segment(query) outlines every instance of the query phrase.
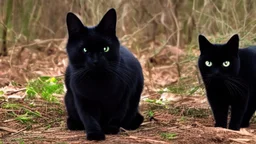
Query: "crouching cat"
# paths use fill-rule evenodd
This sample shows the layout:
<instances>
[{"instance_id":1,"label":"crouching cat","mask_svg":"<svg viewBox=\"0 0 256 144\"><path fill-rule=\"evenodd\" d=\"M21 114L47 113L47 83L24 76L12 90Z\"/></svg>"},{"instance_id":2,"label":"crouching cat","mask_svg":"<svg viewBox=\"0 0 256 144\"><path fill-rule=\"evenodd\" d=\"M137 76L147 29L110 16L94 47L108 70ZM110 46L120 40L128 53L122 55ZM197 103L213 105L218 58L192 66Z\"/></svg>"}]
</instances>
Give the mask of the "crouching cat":
<instances>
[{"instance_id":1,"label":"crouching cat","mask_svg":"<svg viewBox=\"0 0 256 144\"><path fill-rule=\"evenodd\" d=\"M88 140L105 140L105 134L118 134L120 127L129 130L135 130L140 126L144 119L144 118L139 112L139 103L144 83L144 79L141 66L139 62L128 49L120 45L119 41L116 35L116 23L117 19L116 12L112 7L102 18L98 25L91 27L84 26L77 16L70 12L67 14L66 21L68 32L68 40L66 48L69 61L65 76L65 83L67 90L65 97L65 104L68 116L67 121L67 127L71 130L85 130L87 135Z\"/></svg>"},{"instance_id":2,"label":"crouching cat","mask_svg":"<svg viewBox=\"0 0 256 144\"><path fill-rule=\"evenodd\" d=\"M239 36L236 34L231 37L227 43L223 44L213 44L208 41L203 35L199 35L199 47L201 53L198 60L198 64L199 68L206 90L208 101L214 116L215 122L215 127L220 127L227 128L227 120L229 107L231 107L231 117L228 128L234 130L239 130L244 127L249 127L249 122L255 111L256 107L256 48L255 46L239 49Z\"/></svg>"}]
</instances>

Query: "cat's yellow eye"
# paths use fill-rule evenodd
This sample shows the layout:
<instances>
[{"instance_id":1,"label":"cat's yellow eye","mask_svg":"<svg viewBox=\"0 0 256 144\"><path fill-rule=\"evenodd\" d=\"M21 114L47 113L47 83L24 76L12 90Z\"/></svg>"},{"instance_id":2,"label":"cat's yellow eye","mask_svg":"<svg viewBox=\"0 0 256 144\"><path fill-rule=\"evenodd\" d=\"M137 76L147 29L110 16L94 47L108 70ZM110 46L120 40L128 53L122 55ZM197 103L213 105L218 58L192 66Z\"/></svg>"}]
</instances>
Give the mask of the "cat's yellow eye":
<instances>
[{"instance_id":1,"label":"cat's yellow eye","mask_svg":"<svg viewBox=\"0 0 256 144\"><path fill-rule=\"evenodd\" d=\"M212 62L210 61L205 61L205 65L208 67L211 67L212 66Z\"/></svg>"},{"instance_id":2,"label":"cat's yellow eye","mask_svg":"<svg viewBox=\"0 0 256 144\"><path fill-rule=\"evenodd\" d=\"M103 48L104 52L108 52L109 51L109 47L108 46Z\"/></svg>"},{"instance_id":3,"label":"cat's yellow eye","mask_svg":"<svg viewBox=\"0 0 256 144\"><path fill-rule=\"evenodd\" d=\"M86 47L85 49L84 47L83 50L86 54L87 50Z\"/></svg>"},{"instance_id":4,"label":"cat's yellow eye","mask_svg":"<svg viewBox=\"0 0 256 144\"><path fill-rule=\"evenodd\" d=\"M225 61L224 63L223 61L223 66L226 67L227 67L231 64L230 63L229 61Z\"/></svg>"}]
</instances>

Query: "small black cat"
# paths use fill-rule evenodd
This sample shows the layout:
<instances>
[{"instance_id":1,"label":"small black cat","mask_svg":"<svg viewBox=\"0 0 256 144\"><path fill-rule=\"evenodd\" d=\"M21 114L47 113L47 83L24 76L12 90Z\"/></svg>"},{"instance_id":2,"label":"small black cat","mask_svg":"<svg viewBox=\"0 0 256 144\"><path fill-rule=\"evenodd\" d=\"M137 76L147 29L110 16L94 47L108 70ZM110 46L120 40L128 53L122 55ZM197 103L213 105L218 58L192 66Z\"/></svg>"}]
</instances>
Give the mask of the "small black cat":
<instances>
[{"instance_id":1,"label":"small black cat","mask_svg":"<svg viewBox=\"0 0 256 144\"><path fill-rule=\"evenodd\" d=\"M65 84L67 88L67 92L65 96L65 102L67 113L68 113L67 124L68 129L73 130L85 130L87 135L88 140L105 140L105 134L117 134L121 127L128 130L135 130L140 126L144 119L144 117L140 114L138 109L141 95L144 83L144 77L142 72L142 68L139 62L128 49L120 45L120 43L116 35L116 24L117 18L115 9L111 8L102 18L98 25L91 27L84 26L77 16L70 12L67 15L66 21L69 36L66 48L69 60L69 64L66 70L65 79Z\"/></svg>"},{"instance_id":2,"label":"small black cat","mask_svg":"<svg viewBox=\"0 0 256 144\"><path fill-rule=\"evenodd\" d=\"M254 113L256 109L256 47L254 46L239 49L239 37L237 33L231 37L227 43L223 44L213 44L208 41L203 35L199 35L199 47L201 53L198 60L198 65L206 90L208 101L212 110L214 116L215 122L215 127L220 127L227 128L227 121L229 106L231 107L231 117L228 129L236 130L240 130L240 128L249 127L250 120Z\"/></svg>"}]
</instances>

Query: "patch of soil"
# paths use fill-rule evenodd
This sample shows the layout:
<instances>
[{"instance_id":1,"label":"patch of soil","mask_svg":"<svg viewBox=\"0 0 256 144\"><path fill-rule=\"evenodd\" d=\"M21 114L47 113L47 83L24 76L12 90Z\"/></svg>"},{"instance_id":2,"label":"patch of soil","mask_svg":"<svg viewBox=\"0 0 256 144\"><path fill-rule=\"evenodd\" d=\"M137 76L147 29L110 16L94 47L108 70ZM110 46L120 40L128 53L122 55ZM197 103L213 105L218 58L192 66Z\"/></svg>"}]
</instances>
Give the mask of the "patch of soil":
<instances>
[{"instance_id":1,"label":"patch of soil","mask_svg":"<svg viewBox=\"0 0 256 144\"><path fill-rule=\"evenodd\" d=\"M211 127L212 123L211 119L191 119L187 118L185 123L177 121L182 117L160 112L156 117L157 121L152 121L146 120L140 128L134 131L123 131L116 135L107 135L105 141L96 142L99 143L110 144L115 143L126 144L130 143L153 144L166 144L170 143L177 144L215 144L219 143L223 144L250 143L252 144L256 142L256 138L253 133L249 132L252 129L244 129L238 132L233 131L220 128L215 128ZM82 131L72 131L66 130L65 126L56 126L46 130L42 127L37 128L27 131L26 130L12 134L6 135L1 139L5 143L15 143L21 141L25 143L97 143L94 141L89 141L85 140L85 133ZM165 133L177 134L172 138L165 138L161 136Z\"/></svg>"}]
</instances>

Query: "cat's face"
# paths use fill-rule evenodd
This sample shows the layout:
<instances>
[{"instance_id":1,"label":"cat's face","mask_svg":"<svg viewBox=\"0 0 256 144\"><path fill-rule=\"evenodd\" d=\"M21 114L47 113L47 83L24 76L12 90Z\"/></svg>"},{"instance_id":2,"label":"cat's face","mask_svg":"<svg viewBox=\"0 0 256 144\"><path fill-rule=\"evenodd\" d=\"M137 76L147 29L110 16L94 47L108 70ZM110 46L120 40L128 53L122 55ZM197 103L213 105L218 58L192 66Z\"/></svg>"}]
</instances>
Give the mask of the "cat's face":
<instances>
[{"instance_id":1,"label":"cat's face","mask_svg":"<svg viewBox=\"0 0 256 144\"><path fill-rule=\"evenodd\" d=\"M224 80L227 78L237 76L239 72L240 66L240 61L238 53L239 45L239 38L237 34L233 36L232 36L227 43L223 44L213 44L208 41L203 35L199 35L199 45L200 51L201 53L199 57L198 64L203 79L215 79Z\"/></svg>"},{"instance_id":2,"label":"cat's face","mask_svg":"<svg viewBox=\"0 0 256 144\"><path fill-rule=\"evenodd\" d=\"M109 63L113 62L118 61L119 57L119 49L120 45L118 40L116 36L116 13L114 9L110 9L103 17L97 26L92 27L88 27L84 26L77 16L72 13L68 13L66 21L67 22L68 34L69 34L67 46L67 51L69 58L70 63L75 67L80 68L90 68L88 69L102 68L106 67Z\"/></svg>"}]
</instances>

